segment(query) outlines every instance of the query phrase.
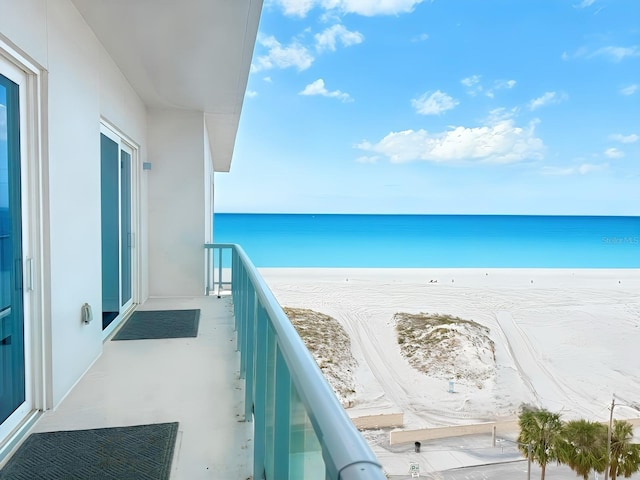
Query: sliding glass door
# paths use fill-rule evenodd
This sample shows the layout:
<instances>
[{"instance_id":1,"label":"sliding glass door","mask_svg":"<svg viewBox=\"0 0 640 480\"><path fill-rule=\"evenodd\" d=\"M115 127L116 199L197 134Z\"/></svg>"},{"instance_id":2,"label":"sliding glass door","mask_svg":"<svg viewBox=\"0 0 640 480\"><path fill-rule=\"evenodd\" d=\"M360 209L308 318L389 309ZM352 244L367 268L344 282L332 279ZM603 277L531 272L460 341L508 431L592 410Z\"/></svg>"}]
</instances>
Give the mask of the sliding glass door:
<instances>
[{"instance_id":1,"label":"sliding glass door","mask_svg":"<svg viewBox=\"0 0 640 480\"><path fill-rule=\"evenodd\" d=\"M132 167L134 151L121 137L107 127L103 127L101 135L101 206L102 246L102 313L103 329L107 329L113 321L129 309L132 305L133 270L132 265L133 234L132 229Z\"/></svg>"},{"instance_id":2,"label":"sliding glass door","mask_svg":"<svg viewBox=\"0 0 640 480\"><path fill-rule=\"evenodd\" d=\"M28 374L26 366L24 300L22 259L23 245L21 187L20 109L20 85L2 74L0 69L0 441L3 436L3 430L8 430L16 421L9 421L21 412L30 409L26 387Z\"/></svg>"}]
</instances>

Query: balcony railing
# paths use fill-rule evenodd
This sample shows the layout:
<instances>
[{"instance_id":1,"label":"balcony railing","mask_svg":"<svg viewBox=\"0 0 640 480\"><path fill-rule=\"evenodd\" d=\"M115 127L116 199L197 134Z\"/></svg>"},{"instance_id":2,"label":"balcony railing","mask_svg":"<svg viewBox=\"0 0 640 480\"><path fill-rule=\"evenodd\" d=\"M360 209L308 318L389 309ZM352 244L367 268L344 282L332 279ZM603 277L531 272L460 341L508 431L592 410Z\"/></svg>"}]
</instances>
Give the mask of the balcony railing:
<instances>
[{"instance_id":1,"label":"balcony railing","mask_svg":"<svg viewBox=\"0 0 640 480\"><path fill-rule=\"evenodd\" d=\"M207 256L207 281L215 279L211 284L207 283L207 292L230 285L233 301L238 347L240 354L240 374L245 380L245 419L254 421L254 479L381 480L385 478L382 468L367 443L354 426L301 339L268 287L241 247L230 244L206 244Z\"/></svg>"}]
</instances>

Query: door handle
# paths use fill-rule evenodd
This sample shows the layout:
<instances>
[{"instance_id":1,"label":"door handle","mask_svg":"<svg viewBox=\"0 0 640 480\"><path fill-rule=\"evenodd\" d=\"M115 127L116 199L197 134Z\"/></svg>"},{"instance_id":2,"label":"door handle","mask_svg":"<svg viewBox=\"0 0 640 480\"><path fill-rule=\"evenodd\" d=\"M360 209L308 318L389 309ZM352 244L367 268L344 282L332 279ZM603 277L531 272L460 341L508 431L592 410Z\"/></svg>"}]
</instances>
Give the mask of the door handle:
<instances>
[{"instance_id":1,"label":"door handle","mask_svg":"<svg viewBox=\"0 0 640 480\"><path fill-rule=\"evenodd\" d=\"M34 265L33 258L28 257L26 260L26 287L27 291L32 292L34 289Z\"/></svg>"}]
</instances>

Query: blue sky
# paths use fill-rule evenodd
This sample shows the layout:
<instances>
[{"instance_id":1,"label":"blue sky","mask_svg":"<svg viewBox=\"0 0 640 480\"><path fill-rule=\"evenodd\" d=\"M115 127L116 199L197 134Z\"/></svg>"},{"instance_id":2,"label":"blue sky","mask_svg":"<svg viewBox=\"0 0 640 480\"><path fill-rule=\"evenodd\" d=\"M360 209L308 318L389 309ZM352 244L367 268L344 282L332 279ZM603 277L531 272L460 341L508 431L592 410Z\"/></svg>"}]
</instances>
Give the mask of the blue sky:
<instances>
[{"instance_id":1,"label":"blue sky","mask_svg":"<svg viewBox=\"0 0 640 480\"><path fill-rule=\"evenodd\" d=\"M216 177L216 212L510 214L640 215L640 0L265 0L231 171Z\"/></svg>"}]
</instances>

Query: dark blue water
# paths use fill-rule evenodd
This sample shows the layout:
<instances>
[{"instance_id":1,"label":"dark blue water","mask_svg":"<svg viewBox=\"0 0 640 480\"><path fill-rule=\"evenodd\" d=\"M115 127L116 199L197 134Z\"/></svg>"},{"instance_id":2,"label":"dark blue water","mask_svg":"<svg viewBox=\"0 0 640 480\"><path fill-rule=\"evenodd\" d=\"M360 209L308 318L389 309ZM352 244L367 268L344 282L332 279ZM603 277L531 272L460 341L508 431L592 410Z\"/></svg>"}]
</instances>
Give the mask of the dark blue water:
<instances>
[{"instance_id":1,"label":"dark blue water","mask_svg":"<svg viewBox=\"0 0 640 480\"><path fill-rule=\"evenodd\" d=\"M257 267L386 267L517 268L640 268L640 217L568 216L418 215L249 214L214 214L214 242L240 244Z\"/></svg>"}]
</instances>

